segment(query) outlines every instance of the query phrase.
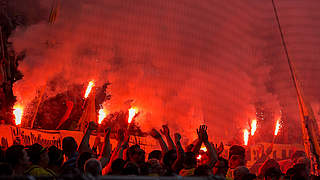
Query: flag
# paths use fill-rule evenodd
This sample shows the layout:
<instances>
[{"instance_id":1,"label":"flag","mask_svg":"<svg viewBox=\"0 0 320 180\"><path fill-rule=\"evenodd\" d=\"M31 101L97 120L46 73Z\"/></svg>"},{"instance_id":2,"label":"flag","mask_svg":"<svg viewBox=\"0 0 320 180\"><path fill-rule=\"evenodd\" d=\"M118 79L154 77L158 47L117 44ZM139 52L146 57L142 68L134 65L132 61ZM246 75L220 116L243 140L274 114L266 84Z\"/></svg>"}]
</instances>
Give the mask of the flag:
<instances>
[{"instance_id":1,"label":"flag","mask_svg":"<svg viewBox=\"0 0 320 180\"><path fill-rule=\"evenodd\" d=\"M89 96L86 100L85 106L83 112L83 113L78 123L78 127L80 131L84 131L85 128L88 123L89 125L89 122L94 121L96 124L97 122L97 116L95 106L95 88L92 88L92 89Z\"/></svg>"}]
</instances>

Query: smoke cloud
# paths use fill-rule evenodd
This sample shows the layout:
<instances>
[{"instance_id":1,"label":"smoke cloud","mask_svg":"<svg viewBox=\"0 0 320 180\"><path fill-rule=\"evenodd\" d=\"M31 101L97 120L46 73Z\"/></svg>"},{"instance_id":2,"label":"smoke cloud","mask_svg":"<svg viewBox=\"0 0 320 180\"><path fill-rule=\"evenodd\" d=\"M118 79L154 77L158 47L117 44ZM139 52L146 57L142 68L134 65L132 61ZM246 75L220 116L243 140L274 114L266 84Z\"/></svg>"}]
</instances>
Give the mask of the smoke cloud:
<instances>
[{"instance_id":1,"label":"smoke cloud","mask_svg":"<svg viewBox=\"0 0 320 180\"><path fill-rule=\"evenodd\" d=\"M75 0L61 1L61 6L56 22L52 25L47 23L52 2L48 0L29 0L31 4L36 3L39 10L37 16L21 4L14 6L19 8L22 15L26 17L28 25L17 29L11 37L16 52L26 50L28 57L18 66L24 75L24 79L16 83L14 89L20 102L27 103L36 96L36 91L49 81L57 81L55 88L48 90L49 94L54 95L65 90L72 84L84 84L93 79L100 85L107 81L112 82L111 89L112 98L108 107L110 111L118 111L127 100L134 99L134 105L144 111L138 121L144 130L160 126L167 123L174 131L179 131L191 139L196 137L195 129L202 123L206 123L212 138L216 141L229 138L241 129L248 128L248 119L255 119L255 103L264 102L264 106L279 115L279 110L283 109L288 117L288 121L299 122L296 100L274 15L271 1L255 1L251 0L239 1L223 1L213 0L191 1L164 0L160 1L140 0L131 1L127 0L108 1L102 0ZM297 0L279 2L279 13L288 42L288 47L308 94L316 104L319 100L319 85L311 79L319 77L318 62L319 53L315 45L319 45L319 31L310 28L314 21L306 20L318 13L313 5L319 6L319 1L313 0L302 6ZM270 122L268 126L272 126L274 122ZM298 17L293 22L292 17Z\"/></svg>"}]
</instances>

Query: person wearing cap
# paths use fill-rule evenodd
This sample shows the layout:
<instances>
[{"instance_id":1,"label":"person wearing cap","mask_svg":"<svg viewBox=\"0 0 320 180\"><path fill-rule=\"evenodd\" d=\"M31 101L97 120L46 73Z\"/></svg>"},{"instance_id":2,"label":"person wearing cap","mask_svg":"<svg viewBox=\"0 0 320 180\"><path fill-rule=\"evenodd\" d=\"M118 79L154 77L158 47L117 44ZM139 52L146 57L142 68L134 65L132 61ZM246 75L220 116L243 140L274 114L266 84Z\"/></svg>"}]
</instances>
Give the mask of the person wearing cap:
<instances>
[{"instance_id":1,"label":"person wearing cap","mask_svg":"<svg viewBox=\"0 0 320 180\"><path fill-rule=\"evenodd\" d=\"M47 169L49 162L49 158L47 149L37 143L35 143L27 149L28 154L30 158L30 160L32 164L30 168L25 171L26 176L27 175L36 176L51 176L49 177L55 176L55 173L54 172Z\"/></svg>"},{"instance_id":2,"label":"person wearing cap","mask_svg":"<svg viewBox=\"0 0 320 180\"><path fill-rule=\"evenodd\" d=\"M229 150L229 161L228 159L229 165L229 170L228 170L226 178L227 180L234 179L233 172L236 168L241 166L245 166L245 150L242 146L238 145L233 145Z\"/></svg>"}]
</instances>

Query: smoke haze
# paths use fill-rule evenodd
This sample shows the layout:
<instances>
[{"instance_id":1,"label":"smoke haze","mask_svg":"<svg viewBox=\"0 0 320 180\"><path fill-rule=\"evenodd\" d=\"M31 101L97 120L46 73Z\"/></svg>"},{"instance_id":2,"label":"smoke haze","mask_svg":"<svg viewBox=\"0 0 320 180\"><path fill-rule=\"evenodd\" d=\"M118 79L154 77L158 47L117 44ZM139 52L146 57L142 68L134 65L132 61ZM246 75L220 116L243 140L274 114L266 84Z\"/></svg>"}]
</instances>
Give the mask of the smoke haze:
<instances>
[{"instance_id":1,"label":"smoke haze","mask_svg":"<svg viewBox=\"0 0 320 180\"><path fill-rule=\"evenodd\" d=\"M163 0L159 1L143 0L119 0L115 1L101 0L62 0L57 20L53 26L47 23L52 1L48 0L10 0L13 10L25 16L27 26L19 27L11 37L16 52L26 50L28 57L18 66L24 75L24 79L16 83L14 89L19 101L26 104L35 97L37 90L49 81L59 80L55 88L48 90L51 95L64 91L72 84L85 84L93 78L99 86L110 80L112 98L108 107L111 112L121 108L126 100L135 99L134 105L144 110L138 121L145 130L167 123L172 128L191 138L196 137L195 128L204 122L208 125L210 135L217 140L229 138L243 128L248 128L248 119L255 118L255 103L264 102L266 107L275 112L277 118L281 108L289 121L287 128L299 131L291 136L296 137L300 136L297 102L280 38L278 27L276 23L271 0L256 1L252 0L233 1L209 0L195 1ZM317 105L319 101L319 89L318 77L320 77L319 65L320 23L319 0L310 0L306 3L296 0L284 0L277 3L280 19L288 45L289 53L296 66L298 75L303 85L306 94L313 104ZM32 8L22 4L38 4Z\"/></svg>"}]
</instances>

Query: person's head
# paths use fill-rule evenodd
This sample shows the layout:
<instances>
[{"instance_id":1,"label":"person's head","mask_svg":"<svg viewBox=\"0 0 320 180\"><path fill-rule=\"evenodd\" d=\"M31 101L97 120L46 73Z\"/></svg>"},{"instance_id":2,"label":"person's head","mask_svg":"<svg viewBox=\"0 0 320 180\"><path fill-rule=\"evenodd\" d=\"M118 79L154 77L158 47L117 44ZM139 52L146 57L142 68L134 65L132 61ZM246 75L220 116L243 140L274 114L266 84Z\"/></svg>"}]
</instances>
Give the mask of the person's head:
<instances>
[{"instance_id":1,"label":"person's head","mask_svg":"<svg viewBox=\"0 0 320 180\"><path fill-rule=\"evenodd\" d=\"M128 162L127 165L126 163L122 172L122 175L137 175L137 177L140 173L140 171L138 165L132 162Z\"/></svg>"},{"instance_id":2,"label":"person's head","mask_svg":"<svg viewBox=\"0 0 320 180\"><path fill-rule=\"evenodd\" d=\"M189 169L194 168L197 166L197 159L195 153L191 152L186 152L184 155L183 166L185 169Z\"/></svg>"},{"instance_id":3,"label":"person's head","mask_svg":"<svg viewBox=\"0 0 320 180\"><path fill-rule=\"evenodd\" d=\"M232 155L228 162L229 162L229 167L230 169L234 169L240 166L244 166L245 165L245 161L244 160L241 156L237 155Z\"/></svg>"},{"instance_id":4,"label":"person's head","mask_svg":"<svg viewBox=\"0 0 320 180\"><path fill-rule=\"evenodd\" d=\"M291 159L294 165L295 164L296 164L299 158L304 157L306 157L306 155L304 151L296 151L292 154Z\"/></svg>"},{"instance_id":5,"label":"person's head","mask_svg":"<svg viewBox=\"0 0 320 180\"><path fill-rule=\"evenodd\" d=\"M276 160L272 159L268 159L270 160L265 161L261 166L259 169L259 171L258 175L261 177L265 177L266 171L271 168L273 168L280 169L280 165L279 164Z\"/></svg>"},{"instance_id":6,"label":"person's head","mask_svg":"<svg viewBox=\"0 0 320 180\"><path fill-rule=\"evenodd\" d=\"M236 168L233 173L234 179L235 180L245 180L245 178L249 173L249 171L247 167L243 166L240 166Z\"/></svg>"},{"instance_id":7,"label":"person's head","mask_svg":"<svg viewBox=\"0 0 320 180\"><path fill-rule=\"evenodd\" d=\"M64 159L63 158L63 154L62 150L58 149L56 146L52 146L48 148L49 164L49 166L54 166L61 167Z\"/></svg>"},{"instance_id":8,"label":"person's head","mask_svg":"<svg viewBox=\"0 0 320 180\"><path fill-rule=\"evenodd\" d=\"M62 147L64 154L68 157L74 154L77 150L77 144L74 138L72 137L65 137L64 139L63 137L62 146Z\"/></svg>"},{"instance_id":9,"label":"person's head","mask_svg":"<svg viewBox=\"0 0 320 180\"><path fill-rule=\"evenodd\" d=\"M127 160L135 162L139 161L139 156L140 146L138 145L133 145L129 147L126 154Z\"/></svg>"},{"instance_id":10,"label":"person's head","mask_svg":"<svg viewBox=\"0 0 320 180\"><path fill-rule=\"evenodd\" d=\"M228 160L225 159L220 157L216 163L215 164L213 168L213 171L214 175L225 177L226 177L229 167L228 164Z\"/></svg>"},{"instance_id":11,"label":"person's head","mask_svg":"<svg viewBox=\"0 0 320 180\"><path fill-rule=\"evenodd\" d=\"M143 149L139 149L137 153L138 153L136 163L141 164L145 163L145 151Z\"/></svg>"},{"instance_id":12,"label":"person's head","mask_svg":"<svg viewBox=\"0 0 320 180\"><path fill-rule=\"evenodd\" d=\"M238 145L234 145L230 147L229 152L229 160L232 156L233 155L238 155L242 158L244 159L245 157L245 150L242 146Z\"/></svg>"},{"instance_id":13,"label":"person's head","mask_svg":"<svg viewBox=\"0 0 320 180\"><path fill-rule=\"evenodd\" d=\"M162 156L162 152L159 150L155 150L151 152L150 152L148 156L148 160L153 159L158 159L160 161Z\"/></svg>"},{"instance_id":14,"label":"person's head","mask_svg":"<svg viewBox=\"0 0 320 180\"><path fill-rule=\"evenodd\" d=\"M297 159L297 164L304 164L307 172L308 172L309 176L310 175L310 171L311 167L309 166L311 166L310 161L310 159L306 157L301 157Z\"/></svg>"},{"instance_id":15,"label":"person's head","mask_svg":"<svg viewBox=\"0 0 320 180\"><path fill-rule=\"evenodd\" d=\"M84 166L84 170L85 174L93 176L98 176L102 175L102 166L99 160L95 159L96 158L92 158L88 160L87 160Z\"/></svg>"},{"instance_id":16,"label":"person's head","mask_svg":"<svg viewBox=\"0 0 320 180\"><path fill-rule=\"evenodd\" d=\"M11 176L13 174L13 170L11 166L7 163L3 162L0 162L0 176Z\"/></svg>"},{"instance_id":17,"label":"person's head","mask_svg":"<svg viewBox=\"0 0 320 180\"><path fill-rule=\"evenodd\" d=\"M14 169L19 166L25 167L29 165L29 157L27 153L24 148L24 146L20 145L14 145L10 147L6 150L5 156L6 154L6 162Z\"/></svg>"},{"instance_id":18,"label":"person's head","mask_svg":"<svg viewBox=\"0 0 320 180\"><path fill-rule=\"evenodd\" d=\"M305 165L306 164L295 164L293 167L294 172L292 178L294 180L307 180L309 175L308 176L309 172L308 174L307 169Z\"/></svg>"},{"instance_id":19,"label":"person's head","mask_svg":"<svg viewBox=\"0 0 320 180\"><path fill-rule=\"evenodd\" d=\"M158 176L162 175L163 171L162 172L162 167L159 160L157 159L149 159L147 162L149 170L149 174L151 175Z\"/></svg>"},{"instance_id":20,"label":"person's head","mask_svg":"<svg viewBox=\"0 0 320 180\"><path fill-rule=\"evenodd\" d=\"M171 167L171 166L175 161L177 158L177 152L174 150L170 150L166 152L163 158L163 162L166 167Z\"/></svg>"},{"instance_id":21,"label":"person's head","mask_svg":"<svg viewBox=\"0 0 320 180\"><path fill-rule=\"evenodd\" d=\"M86 161L92 158L93 158L93 157L92 153L88 152L83 152L83 154L82 152L77 160L77 166L81 172L84 172L84 168Z\"/></svg>"},{"instance_id":22,"label":"person's head","mask_svg":"<svg viewBox=\"0 0 320 180\"><path fill-rule=\"evenodd\" d=\"M281 168L274 167L272 167L268 169L265 172L264 176L264 180L280 180L282 175L282 173L280 169Z\"/></svg>"},{"instance_id":23,"label":"person's head","mask_svg":"<svg viewBox=\"0 0 320 180\"><path fill-rule=\"evenodd\" d=\"M119 158L119 159L114 160L111 165L111 173L109 174L116 175L121 175L122 172L125 164L125 161L123 159Z\"/></svg>"},{"instance_id":24,"label":"person's head","mask_svg":"<svg viewBox=\"0 0 320 180\"><path fill-rule=\"evenodd\" d=\"M201 165L197 167L194 172L194 176L209 176L213 175L212 168L211 168L207 165Z\"/></svg>"},{"instance_id":25,"label":"person's head","mask_svg":"<svg viewBox=\"0 0 320 180\"><path fill-rule=\"evenodd\" d=\"M232 169L234 169L239 166L244 166L245 164L245 149L241 146L237 145L233 145L229 150L229 167Z\"/></svg>"},{"instance_id":26,"label":"person's head","mask_svg":"<svg viewBox=\"0 0 320 180\"><path fill-rule=\"evenodd\" d=\"M49 158L47 149L40 145L41 144L35 143L27 149L28 154L30 158L31 163L35 165L38 165L43 167L47 167L49 163Z\"/></svg>"}]
</instances>

